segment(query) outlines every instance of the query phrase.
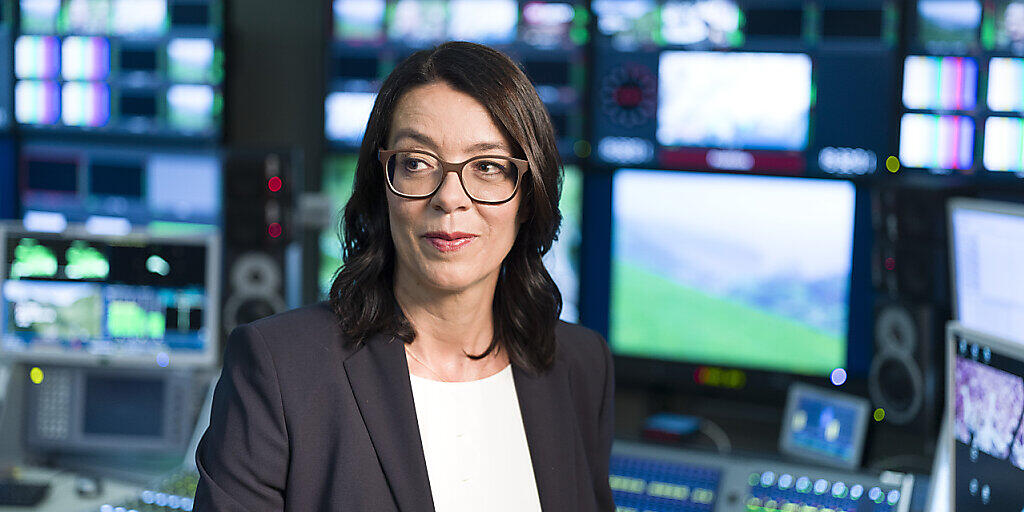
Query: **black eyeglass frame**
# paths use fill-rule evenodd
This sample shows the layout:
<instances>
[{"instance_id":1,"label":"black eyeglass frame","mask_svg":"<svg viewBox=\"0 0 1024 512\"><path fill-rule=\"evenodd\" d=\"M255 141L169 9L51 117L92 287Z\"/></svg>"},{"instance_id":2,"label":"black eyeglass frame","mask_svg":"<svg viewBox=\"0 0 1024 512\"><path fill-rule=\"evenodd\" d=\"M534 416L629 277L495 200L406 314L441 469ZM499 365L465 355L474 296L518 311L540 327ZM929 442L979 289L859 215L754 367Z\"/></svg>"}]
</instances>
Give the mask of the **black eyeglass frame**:
<instances>
[{"instance_id":1,"label":"black eyeglass frame","mask_svg":"<svg viewBox=\"0 0 1024 512\"><path fill-rule=\"evenodd\" d=\"M391 192L401 197L412 199L420 199L432 197L441 187L448 172L454 172L458 177L460 185L468 197L475 202L493 205L504 204L513 199L517 194L524 175L529 169L529 161L502 155L481 155L475 156L462 162L454 163L445 161L435 154L428 151L418 150L394 150L378 149L378 158L381 164L386 184ZM518 173L515 188L507 199L494 201L478 199L469 192L463 179L462 172L467 164L475 160L488 159L502 159L510 161L515 165ZM438 162L442 170L442 176L436 188L429 193L415 195L402 193L396 190L388 176L387 163L392 156L399 153L415 153L430 156Z\"/></svg>"}]
</instances>

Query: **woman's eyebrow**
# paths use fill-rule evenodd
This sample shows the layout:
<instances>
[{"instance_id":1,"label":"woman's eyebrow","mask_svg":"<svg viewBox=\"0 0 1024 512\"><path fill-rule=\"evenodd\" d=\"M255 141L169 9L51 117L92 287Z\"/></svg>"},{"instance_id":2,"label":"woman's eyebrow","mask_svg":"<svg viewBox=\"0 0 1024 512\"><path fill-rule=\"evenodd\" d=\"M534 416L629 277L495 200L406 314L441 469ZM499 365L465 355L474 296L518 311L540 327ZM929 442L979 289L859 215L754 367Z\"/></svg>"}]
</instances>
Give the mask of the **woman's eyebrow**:
<instances>
[{"instance_id":1,"label":"woman's eyebrow","mask_svg":"<svg viewBox=\"0 0 1024 512\"><path fill-rule=\"evenodd\" d=\"M427 135L411 129L404 128L395 132L395 143L404 138L408 138L414 141L435 149L437 148L437 146L433 139Z\"/></svg>"},{"instance_id":2,"label":"woman's eyebrow","mask_svg":"<svg viewBox=\"0 0 1024 512\"><path fill-rule=\"evenodd\" d=\"M478 142L471 145L467 148L467 151L472 153L477 152L489 151L494 150L498 150L508 152L508 148L506 144L502 143L488 142Z\"/></svg>"},{"instance_id":3,"label":"woman's eyebrow","mask_svg":"<svg viewBox=\"0 0 1024 512\"><path fill-rule=\"evenodd\" d=\"M418 131L408 128L403 128L395 131L395 144L404 138L409 139L435 150L439 149L436 143L430 136ZM497 150L505 152L511 152L506 144L502 142L485 141L481 141L472 144L465 148L465 152L474 153Z\"/></svg>"}]
</instances>

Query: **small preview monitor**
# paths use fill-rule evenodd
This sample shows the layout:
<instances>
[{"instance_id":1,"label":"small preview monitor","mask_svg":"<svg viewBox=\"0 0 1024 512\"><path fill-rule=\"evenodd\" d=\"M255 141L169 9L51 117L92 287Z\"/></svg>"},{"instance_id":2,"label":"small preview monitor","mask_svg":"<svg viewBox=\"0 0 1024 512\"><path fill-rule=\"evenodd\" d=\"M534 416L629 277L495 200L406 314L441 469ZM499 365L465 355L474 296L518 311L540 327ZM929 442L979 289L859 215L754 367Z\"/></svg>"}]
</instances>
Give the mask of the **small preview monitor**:
<instances>
[{"instance_id":1,"label":"small preview monitor","mask_svg":"<svg viewBox=\"0 0 1024 512\"><path fill-rule=\"evenodd\" d=\"M846 364L856 188L849 181L626 169L614 173L612 195L612 248L609 328L611 347L617 354L639 358L765 370L785 373L824 376Z\"/></svg>"},{"instance_id":2,"label":"small preview monitor","mask_svg":"<svg viewBox=\"0 0 1024 512\"><path fill-rule=\"evenodd\" d=\"M782 427L779 446L782 453L828 465L852 469L858 467L862 456L870 406L868 399L796 382L790 386Z\"/></svg>"},{"instance_id":3,"label":"small preview monitor","mask_svg":"<svg viewBox=\"0 0 1024 512\"><path fill-rule=\"evenodd\" d=\"M952 510L1003 511L1016 511L1024 509L1024 495L1021 491L1021 484L1024 479L1024 378L1024 346L969 329L952 321L947 327L947 420L952 427L952 434L948 440L952 447L952 465L950 482Z\"/></svg>"},{"instance_id":4,"label":"small preview monitor","mask_svg":"<svg viewBox=\"0 0 1024 512\"><path fill-rule=\"evenodd\" d=\"M218 354L219 266L219 236L213 234L187 237L149 236L138 231L122 237L92 235L80 225L72 225L63 233L29 232L7 223L0 228L0 252L5 258L0 271L0 353L9 358L31 362L79 364L109 364L117 366L203 366L213 364Z\"/></svg>"},{"instance_id":5,"label":"small preview monitor","mask_svg":"<svg viewBox=\"0 0 1024 512\"><path fill-rule=\"evenodd\" d=\"M965 327L1024 344L1024 205L1009 203L956 198L949 202L950 250L954 289L954 317Z\"/></svg>"}]
</instances>

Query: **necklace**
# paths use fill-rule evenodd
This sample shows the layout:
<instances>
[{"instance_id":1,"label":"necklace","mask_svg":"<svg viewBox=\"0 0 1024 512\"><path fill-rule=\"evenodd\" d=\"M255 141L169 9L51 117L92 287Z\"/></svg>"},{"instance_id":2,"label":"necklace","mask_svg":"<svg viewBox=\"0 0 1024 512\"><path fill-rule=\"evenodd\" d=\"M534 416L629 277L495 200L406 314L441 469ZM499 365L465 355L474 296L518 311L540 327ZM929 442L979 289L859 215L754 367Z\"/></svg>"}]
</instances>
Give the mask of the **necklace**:
<instances>
[{"instance_id":1,"label":"necklace","mask_svg":"<svg viewBox=\"0 0 1024 512\"><path fill-rule=\"evenodd\" d=\"M421 365L436 376L440 380L445 383L450 382L435 371L428 365L421 360L414 354L410 351L408 344L405 344L404 346L406 353Z\"/></svg>"}]
</instances>

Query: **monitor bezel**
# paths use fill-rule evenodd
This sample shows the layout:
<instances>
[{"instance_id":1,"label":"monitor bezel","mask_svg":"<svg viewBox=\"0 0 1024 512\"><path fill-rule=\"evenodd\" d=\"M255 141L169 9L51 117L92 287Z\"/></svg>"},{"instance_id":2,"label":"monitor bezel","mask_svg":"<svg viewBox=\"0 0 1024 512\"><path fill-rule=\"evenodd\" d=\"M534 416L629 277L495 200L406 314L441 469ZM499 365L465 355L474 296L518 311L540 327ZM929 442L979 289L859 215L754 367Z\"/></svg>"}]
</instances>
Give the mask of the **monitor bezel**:
<instances>
[{"instance_id":1,"label":"monitor bezel","mask_svg":"<svg viewBox=\"0 0 1024 512\"><path fill-rule=\"evenodd\" d=\"M957 247L956 230L954 224L954 215L957 211L968 210L978 212L991 213L1019 217L1024 223L1024 205L1010 202L961 197L952 197L947 202L947 230L949 261L949 282L952 320L959 323L963 320L960 316L960 295L957 284ZM995 338L991 332L987 335ZM1024 344L1024 337L1020 341Z\"/></svg>"},{"instance_id":2,"label":"monitor bezel","mask_svg":"<svg viewBox=\"0 0 1024 512\"><path fill-rule=\"evenodd\" d=\"M7 246L6 241L9 236L34 236L107 242L156 243L201 246L206 247L206 294L208 306L203 313L203 320L207 330L207 340L201 352L190 354L165 351L170 358L166 366L177 368L214 368L220 355L221 335L220 305L221 301L221 266L222 240L219 231L187 236L151 233L144 229L136 228L126 235L97 234L90 232L81 224L69 224L65 230L60 232L47 232L27 230L18 221L0 222L0 254L6 255ZM139 354L94 354L85 352L77 353L42 353L30 351L8 351L0 342L0 354L3 358L24 363L96 366L128 368L158 368L157 355L164 350ZM0 267L0 284L6 280L8 264L5 260Z\"/></svg>"},{"instance_id":3,"label":"monitor bezel","mask_svg":"<svg viewBox=\"0 0 1024 512\"><path fill-rule=\"evenodd\" d=\"M1020 343L998 337L966 327L954 320L947 323L946 328L946 393L945 402L946 438L941 440L946 446L950 455L949 463L948 488L949 509L954 511L956 503L956 438L954 434L956 426L955 393L953 382L955 378L956 351L957 339L962 338L968 338L997 352L1001 355L1010 357L1024 362L1024 340Z\"/></svg>"}]
</instances>

